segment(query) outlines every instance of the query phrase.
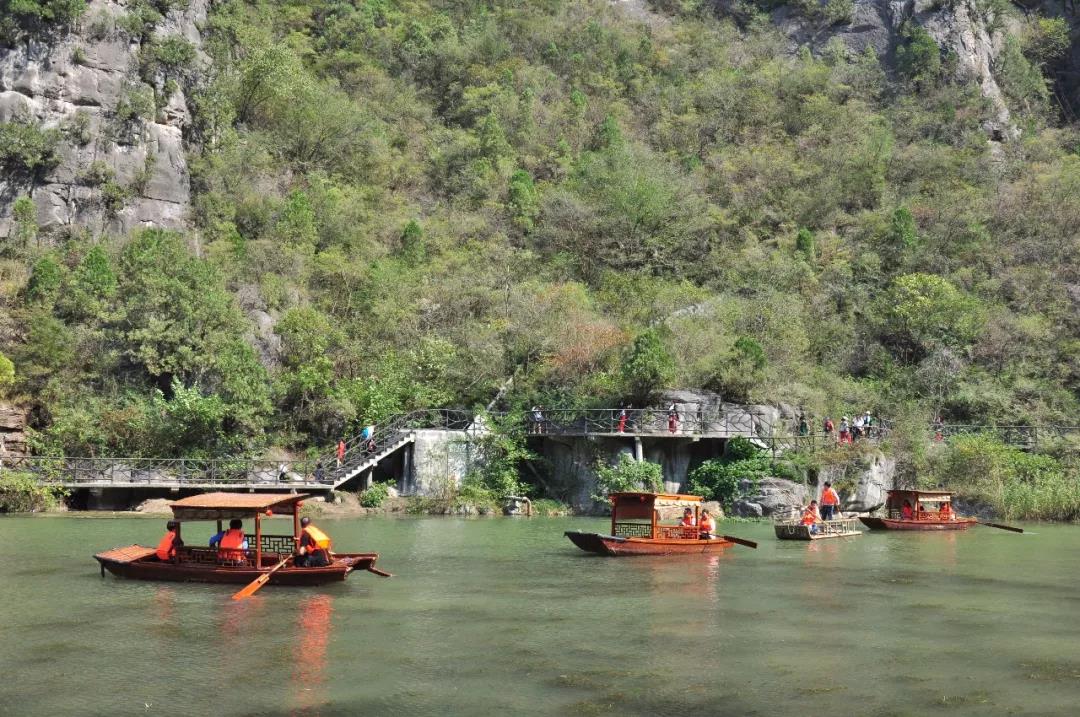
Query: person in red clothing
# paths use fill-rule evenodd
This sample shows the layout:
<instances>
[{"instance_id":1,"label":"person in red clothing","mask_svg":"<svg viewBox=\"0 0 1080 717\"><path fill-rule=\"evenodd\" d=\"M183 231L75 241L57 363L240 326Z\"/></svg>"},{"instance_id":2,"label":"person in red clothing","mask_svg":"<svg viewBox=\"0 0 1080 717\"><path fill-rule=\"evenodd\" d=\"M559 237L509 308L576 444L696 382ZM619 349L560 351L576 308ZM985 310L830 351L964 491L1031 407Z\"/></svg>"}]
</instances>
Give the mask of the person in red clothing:
<instances>
[{"instance_id":1,"label":"person in red clothing","mask_svg":"<svg viewBox=\"0 0 1080 717\"><path fill-rule=\"evenodd\" d=\"M704 539L710 539L715 537L716 523L714 519L711 515L708 510L702 510L701 514L699 538Z\"/></svg>"},{"instance_id":2,"label":"person in red clothing","mask_svg":"<svg viewBox=\"0 0 1080 717\"><path fill-rule=\"evenodd\" d=\"M901 511L901 518L904 520L912 520L914 516L913 515L912 507L909 501L905 500L902 506Z\"/></svg>"},{"instance_id":3,"label":"person in red clothing","mask_svg":"<svg viewBox=\"0 0 1080 717\"><path fill-rule=\"evenodd\" d=\"M176 558L178 548L183 546L183 543L179 536L179 523L176 521L167 521L167 532L161 539L156 549L155 553L159 560L171 562Z\"/></svg>"},{"instance_id":4,"label":"person in red clothing","mask_svg":"<svg viewBox=\"0 0 1080 717\"><path fill-rule=\"evenodd\" d=\"M834 520L834 514L839 511L839 498L837 493L832 487L831 482L826 481L821 495L821 517L823 521Z\"/></svg>"},{"instance_id":5,"label":"person in red clothing","mask_svg":"<svg viewBox=\"0 0 1080 717\"><path fill-rule=\"evenodd\" d=\"M339 440L337 444L336 449L337 466L340 468L344 460L345 454L345 443L343 440Z\"/></svg>"},{"instance_id":6,"label":"person in red clothing","mask_svg":"<svg viewBox=\"0 0 1080 717\"><path fill-rule=\"evenodd\" d=\"M939 511L940 519L945 521L952 520L953 516L950 503L946 502L941 504Z\"/></svg>"},{"instance_id":7,"label":"person in red clothing","mask_svg":"<svg viewBox=\"0 0 1080 717\"><path fill-rule=\"evenodd\" d=\"M804 510L802 515L801 524L808 526L811 534L815 534L817 531L816 523L821 519L818 510L818 504L816 500L812 500L808 507Z\"/></svg>"}]
</instances>

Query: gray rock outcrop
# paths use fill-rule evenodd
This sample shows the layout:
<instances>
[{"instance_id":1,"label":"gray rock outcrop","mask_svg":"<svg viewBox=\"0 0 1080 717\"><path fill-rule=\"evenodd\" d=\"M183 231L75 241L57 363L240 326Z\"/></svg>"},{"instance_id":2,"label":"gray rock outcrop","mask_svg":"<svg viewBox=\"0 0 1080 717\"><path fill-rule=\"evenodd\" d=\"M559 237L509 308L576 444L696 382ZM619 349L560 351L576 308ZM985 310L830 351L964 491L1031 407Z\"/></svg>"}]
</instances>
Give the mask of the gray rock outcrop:
<instances>
[{"instance_id":1,"label":"gray rock outcrop","mask_svg":"<svg viewBox=\"0 0 1080 717\"><path fill-rule=\"evenodd\" d=\"M780 478L768 477L761 480L755 488L749 481L744 481L740 487L744 497L733 504L733 512L742 517L767 517L777 513L783 514L806 505L810 500L808 488L804 485Z\"/></svg>"},{"instance_id":2,"label":"gray rock outcrop","mask_svg":"<svg viewBox=\"0 0 1080 717\"><path fill-rule=\"evenodd\" d=\"M953 3L943 3L936 0L854 0L849 21L832 24L809 18L790 5L780 5L772 13L773 23L792 41L792 52L804 45L819 51L836 38L852 53L859 54L869 48L888 66L892 66L904 23L910 22L922 27L943 49L955 54L957 75L975 81L992 107L993 117L984 128L992 140L1016 139L1020 132L1013 124L1001 90L993 73L994 61L1003 48L1005 34L1000 30L991 30L981 17L973 0L959 0ZM722 13L726 8L727 0L719 0L718 7Z\"/></svg>"},{"instance_id":3,"label":"gray rock outcrop","mask_svg":"<svg viewBox=\"0 0 1080 717\"><path fill-rule=\"evenodd\" d=\"M826 466L819 471L816 496L820 499L820 493L825 481L830 481L838 490L843 511L864 513L871 512L884 505L887 491L895 487L896 460L876 451L866 459L847 464Z\"/></svg>"},{"instance_id":4,"label":"gray rock outcrop","mask_svg":"<svg viewBox=\"0 0 1080 717\"><path fill-rule=\"evenodd\" d=\"M95 235L106 232L123 233L142 226L181 228L189 213L190 187L183 134L191 119L182 83L168 81L160 69L152 79L140 72L141 37L130 35L118 21L128 12L125 4L111 0L90 0L76 31L47 43L32 39L13 48L0 48L0 122L23 121L44 130L58 129L62 137L56 148L58 163L41 177L0 176L0 237L9 236L13 226L12 207L18 196L30 195L36 208L37 223L45 235L68 228L85 228ZM209 0L191 0L186 8L173 10L154 27L154 38L182 38L196 48L200 45L199 25L205 21ZM141 101L145 118L132 109ZM196 65L206 61L196 49Z\"/></svg>"}]
</instances>

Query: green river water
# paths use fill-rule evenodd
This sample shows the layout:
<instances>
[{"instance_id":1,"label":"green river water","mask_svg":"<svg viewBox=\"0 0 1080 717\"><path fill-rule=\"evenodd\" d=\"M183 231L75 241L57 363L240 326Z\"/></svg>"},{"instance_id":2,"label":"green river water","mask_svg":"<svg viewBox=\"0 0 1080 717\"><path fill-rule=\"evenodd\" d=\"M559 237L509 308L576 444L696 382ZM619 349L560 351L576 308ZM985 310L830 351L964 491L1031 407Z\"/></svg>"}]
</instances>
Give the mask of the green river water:
<instances>
[{"instance_id":1,"label":"green river water","mask_svg":"<svg viewBox=\"0 0 1080 717\"><path fill-rule=\"evenodd\" d=\"M585 555L562 536L564 529L607 530L604 519L530 519L368 518L318 521L340 550L374 550L393 579L355 573L344 583L322 588L266 588L248 601L232 602L232 587L101 579L92 552L133 542L155 545L165 521L128 516L0 517L0 715L489 715L924 715L1074 715L1080 713L1080 526L1029 525L1025 536L983 527L952 534L876 534L812 543L775 541L768 524L721 524L721 530L761 542L757 551L737 546L716 557L612 558ZM194 524L184 531L189 545L210 533Z\"/></svg>"}]
</instances>

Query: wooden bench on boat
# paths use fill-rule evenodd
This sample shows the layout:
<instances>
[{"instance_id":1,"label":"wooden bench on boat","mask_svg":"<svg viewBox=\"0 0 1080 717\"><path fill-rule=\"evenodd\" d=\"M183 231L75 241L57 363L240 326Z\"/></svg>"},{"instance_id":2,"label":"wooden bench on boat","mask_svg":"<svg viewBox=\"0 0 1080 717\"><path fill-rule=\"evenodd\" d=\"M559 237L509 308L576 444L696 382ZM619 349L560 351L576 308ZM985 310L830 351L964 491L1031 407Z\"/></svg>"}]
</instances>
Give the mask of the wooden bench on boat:
<instances>
[{"instance_id":1,"label":"wooden bench on boat","mask_svg":"<svg viewBox=\"0 0 1080 717\"><path fill-rule=\"evenodd\" d=\"M159 559L154 548L136 545L113 548L96 554L103 576L106 570L119 577L152 580L246 584L267 573L283 559L293 554L300 537L300 507L307 494L267 494L209 493L186 498L171 504L179 538L184 521L215 521L220 533L224 521L233 519L254 520L254 535L246 535L250 547L246 550L232 550L234 559L224 559L218 549L205 546L183 546L177 549L175 559L164 561ZM330 565L312 568L289 565L272 573L269 583L276 585L314 585L343 580L350 572L359 569L382 575L389 575L374 567L378 557L378 553L334 553ZM268 534L263 532L263 518L275 517L291 518L292 534Z\"/></svg>"}]
</instances>

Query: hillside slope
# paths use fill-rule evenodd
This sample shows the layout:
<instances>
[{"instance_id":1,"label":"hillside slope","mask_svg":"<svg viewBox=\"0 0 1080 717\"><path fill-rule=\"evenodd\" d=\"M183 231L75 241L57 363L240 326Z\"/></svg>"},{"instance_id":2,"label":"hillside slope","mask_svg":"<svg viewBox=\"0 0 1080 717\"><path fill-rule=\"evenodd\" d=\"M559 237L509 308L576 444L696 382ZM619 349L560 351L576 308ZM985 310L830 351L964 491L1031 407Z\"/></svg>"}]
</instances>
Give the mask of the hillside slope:
<instances>
[{"instance_id":1,"label":"hillside slope","mask_svg":"<svg viewBox=\"0 0 1080 717\"><path fill-rule=\"evenodd\" d=\"M257 451L271 444L303 447L414 406L486 403L514 375L509 402L580 406L640 402L664 387L706 387L736 400L788 401L819 415L867 408L879 415L955 421L1080 422L1080 146L1046 79L1072 52L1070 28L1061 18L1026 17L1002 3L954 3L937 7L841 1L765 6L658 2L647 10L603 2L216 2L211 8L147 0L102 6L59 20L58 0L38 0L40 14L2 27L0 157L9 178L1 188L5 238L0 262L0 350L15 363L10 394L32 406L37 450L70 453L151 455ZM70 83L11 80L28 58L85 48L78 68L93 67L96 43L128 43L126 80L147 107L132 109L130 94L97 102L103 122L67 128L67 117L80 106ZM126 176L151 145L181 131L187 154L168 153L139 176ZM81 177L77 192L102 207L85 215L71 198L55 217L61 172ZM167 174L186 216L145 205ZM863 14L888 10L880 30L859 31ZM70 151L85 136L100 152ZM134 144L122 144L117 125L133 130ZM92 25L103 6L113 28ZM20 116L18 93L35 109Z\"/></svg>"}]
</instances>

